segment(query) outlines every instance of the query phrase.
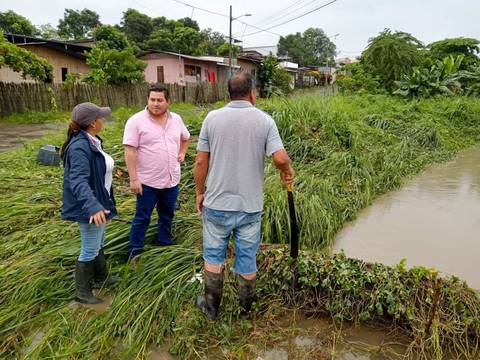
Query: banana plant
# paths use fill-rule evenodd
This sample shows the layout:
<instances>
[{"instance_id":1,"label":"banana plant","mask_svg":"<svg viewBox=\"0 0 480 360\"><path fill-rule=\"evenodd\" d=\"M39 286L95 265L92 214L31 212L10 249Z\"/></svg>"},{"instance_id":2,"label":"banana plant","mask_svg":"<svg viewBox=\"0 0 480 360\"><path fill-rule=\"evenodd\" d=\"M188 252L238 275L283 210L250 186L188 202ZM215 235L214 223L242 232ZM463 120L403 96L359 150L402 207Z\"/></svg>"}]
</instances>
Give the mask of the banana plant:
<instances>
[{"instance_id":1,"label":"banana plant","mask_svg":"<svg viewBox=\"0 0 480 360\"><path fill-rule=\"evenodd\" d=\"M480 65L476 65L478 66L473 67L468 70L461 71L459 74L459 80L465 84L465 94L473 96L480 96Z\"/></svg>"},{"instance_id":2,"label":"banana plant","mask_svg":"<svg viewBox=\"0 0 480 360\"><path fill-rule=\"evenodd\" d=\"M464 55L460 55L456 57L448 56L441 61L439 60L434 61L430 60L426 67L415 67L411 75L404 75L401 80L395 82L398 88L394 93L406 97L430 97L436 95L452 95L456 93L461 92L462 88L459 78L459 69L463 61Z\"/></svg>"}]
</instances>

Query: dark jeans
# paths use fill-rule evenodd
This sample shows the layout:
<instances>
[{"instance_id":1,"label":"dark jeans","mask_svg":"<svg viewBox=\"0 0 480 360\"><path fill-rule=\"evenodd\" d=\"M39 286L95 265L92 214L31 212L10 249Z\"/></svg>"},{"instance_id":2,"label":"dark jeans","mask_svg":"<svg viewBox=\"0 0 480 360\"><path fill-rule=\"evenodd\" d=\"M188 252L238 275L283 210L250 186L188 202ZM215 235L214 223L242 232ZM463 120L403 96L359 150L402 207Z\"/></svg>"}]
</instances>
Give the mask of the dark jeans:
<instances>
[{"instance_id":1,"label":"dark jeans","mask_svg":"<svg viewBox=\"0 0 480 360\"><path fill-rule=\"evenodd\" d=\"M172 188L158 189L143 185L143 195L137 194L136 209L135 215L132 223L129 242L129 257L134 256L142 252L144 245L145 235L150 222L152 212L155 207L157 208L158 218L158 236L153 245L164 246L173 244L173 238L171 233L175 207L179 191L178 185Z\"/></svg>"}]
</instances>

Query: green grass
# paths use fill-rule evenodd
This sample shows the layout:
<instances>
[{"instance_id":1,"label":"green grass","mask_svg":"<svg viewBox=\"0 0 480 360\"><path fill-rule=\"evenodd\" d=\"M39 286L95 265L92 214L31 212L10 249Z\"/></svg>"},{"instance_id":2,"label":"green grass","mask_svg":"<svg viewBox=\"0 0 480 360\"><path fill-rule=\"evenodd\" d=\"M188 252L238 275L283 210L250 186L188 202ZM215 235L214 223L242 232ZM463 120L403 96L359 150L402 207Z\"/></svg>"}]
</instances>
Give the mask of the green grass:
<instances>
[{"instance_id":1,"label":"green grass","mask_svg":"<svg viewBox=\"0 0 480 360\"><path fill-rule=\"evenodd\" d=\"M0 117L0 124L36 124L55 123L68 122L70 116L69 112L55 112L29 112L18 114L13 114L5 116Z\"/></svg>"},{"instance_id":2,"label":"green grass","mask_svg":"<svg viewBox=\"0 0 480 360\"><path fill-rule=\"evenodd\" d=\"M168 341L172 349L183 357L195 357L229 348L230 358L251 358L249 342L259 328L267 339L269 317L279 306L298 307L296 302L271 302L284 293L289 281L280 282L280 287L261 285L259 290L264 296L257 306L261 312L255 323L237 321L234 279L228 274L221 320L214 324L208 323L193 305L193 297L201 291L201 284L188 282L201 268L201 221L194 213L194 185L192 173L196 144L192 143L186 158L181 185L180 206L173 226L177 245L166 250L149 247L136 267L124 266L122 262L128 240L129 224L115 220L107 228L106 253L114 273L123 278L115 292L112 306L105 314L93 315L83 308L72 308L74 262L79 250L78 228L60 220L62 169L38 165L34 160L39 147L46 142L61 145L66 130L26 144L25 148L0 154L0 346L6 357L47 358L146 358L150 346ZM329 247L339 229L380 194L400 186L405 179L421 171L428 164L449 159L462 149L480 140L480 102L472 98L443 98L410 102L385 96L321 97L304 96L293 99L259 100L259 107L270 113L276 120L286 147L292 157L297 174L295 193L302 249L322 250ZM121 141L125 122L137 109L116 109L104 133L106 151L114 157L117 169L114 180L120 220L131 219L136 201L129 191ZM263 238L266 243L287 243L289 230L286 193L270 160L266 169ZM455 327L465 325L478 308L478 299L459 291L462 287L449 286L449 298L457 298L458 308L454 308ZM202 120L210 109L223 105L219 103L206 107L175 103L171 110L181 113L193 136L198 135ZM442 350L455 349L445 331L433 332L432 342L412 347L425 352L425 358ZM356 319L357 314L341 303L343 307L331 314L341 314L343 319ZM44 334L26 353L22 353L39 330ZM153 224L147 232L147 242L156 235ZM279 261L278 271L287 271L290 265ZM470 334L478 346L478 328ZM350 284L338 282L338 289L346 289ZM344 261L347 268L356 267L355 263ZM388 306L388 295L380 303ZM264 268L268 280L273 275ZM310 290L311 283L301 286Z\"/></svg>"}]
</instances>

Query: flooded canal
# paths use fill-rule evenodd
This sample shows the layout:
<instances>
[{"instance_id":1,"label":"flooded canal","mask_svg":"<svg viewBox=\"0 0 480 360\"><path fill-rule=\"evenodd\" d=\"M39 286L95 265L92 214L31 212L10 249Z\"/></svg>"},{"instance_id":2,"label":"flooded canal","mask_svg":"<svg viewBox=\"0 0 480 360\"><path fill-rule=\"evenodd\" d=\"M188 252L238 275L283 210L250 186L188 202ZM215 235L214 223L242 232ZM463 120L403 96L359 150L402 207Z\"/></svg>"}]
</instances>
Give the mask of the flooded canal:
<instances>
[{"instance_id":1,"label":"flooded canal","mask_svg":"<svg viewBox=\"0 0 480 360\"><path fill-rule=\"evenodd\" d=\"M480 248L480 148L472 148L461 153L451 162L431 166L421 174L411 179L399 190L381 196L369 207L360 212L358 218L345 226L335 239L334 252L344 250L347 256L363 259L367 261L397 264L402 258L406 258L408 266L422 265L435 268L446 274L455 275L465 280L473 288L480 289L480 272L478 267Z\"/></svg>"}]
</instances>

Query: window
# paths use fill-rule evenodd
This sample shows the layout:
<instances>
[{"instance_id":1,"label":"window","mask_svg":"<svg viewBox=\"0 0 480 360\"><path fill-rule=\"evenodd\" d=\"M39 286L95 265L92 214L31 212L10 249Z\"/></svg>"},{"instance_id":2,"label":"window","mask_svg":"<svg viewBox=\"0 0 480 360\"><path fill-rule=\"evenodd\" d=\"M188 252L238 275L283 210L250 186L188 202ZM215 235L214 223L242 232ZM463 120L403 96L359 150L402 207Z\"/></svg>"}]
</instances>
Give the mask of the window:
<instances>
[{"instance_id":1,"label":"window","mask_svg":"<svg viewBox=\"0 0 480 360\"><path fill-rule=\"evenodd\" d=\"M62 82L65 82L67 77L68 72L68 68L62 67L61 70Z\"/></svg>"},{"instance_id":2,"label":"window","mask_svg":"<svg viewBox=\"0 0 480 360\"><path fill-rule=\"evenodd\" d=\"M199 66L189 65L185 65L185 76L197 76L197 75L201 76L201 67Z\"/></svg>"}]
</instances>

